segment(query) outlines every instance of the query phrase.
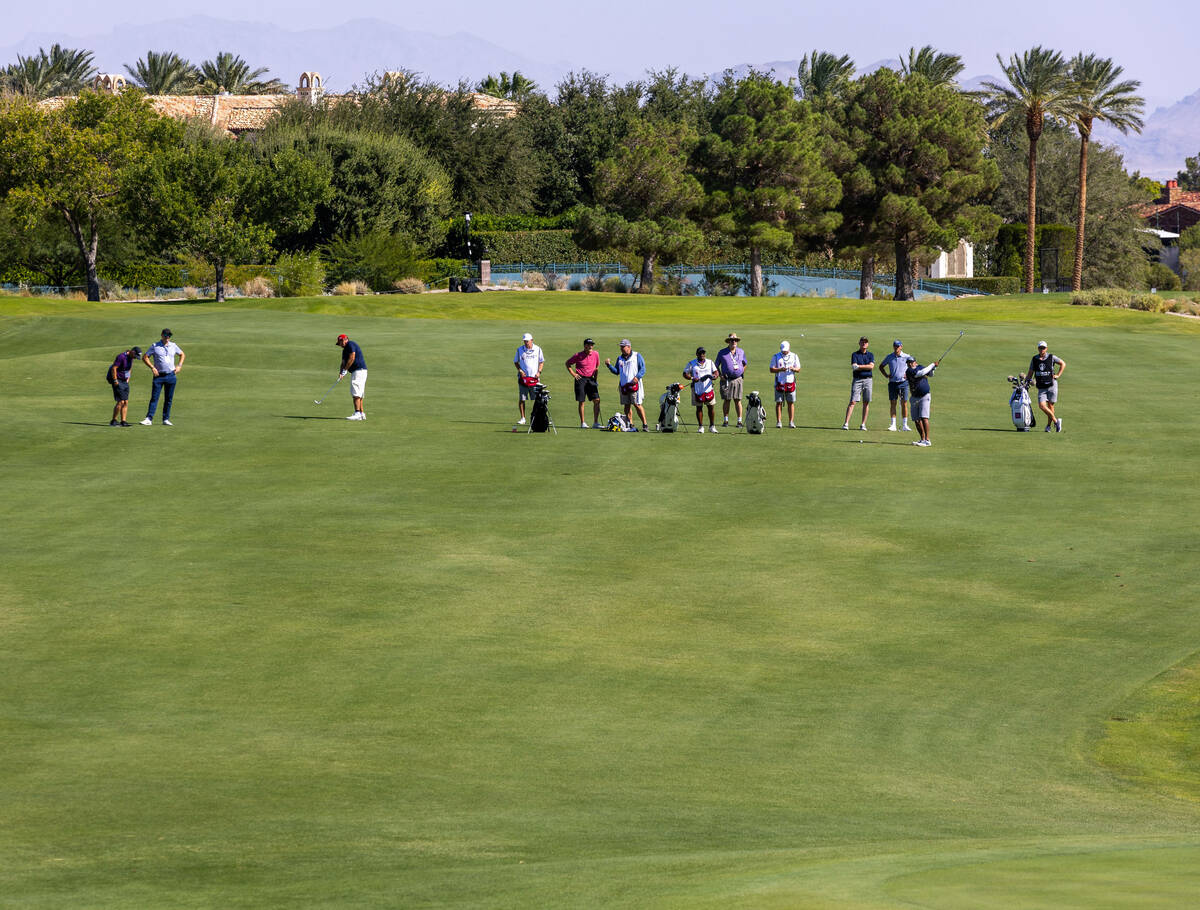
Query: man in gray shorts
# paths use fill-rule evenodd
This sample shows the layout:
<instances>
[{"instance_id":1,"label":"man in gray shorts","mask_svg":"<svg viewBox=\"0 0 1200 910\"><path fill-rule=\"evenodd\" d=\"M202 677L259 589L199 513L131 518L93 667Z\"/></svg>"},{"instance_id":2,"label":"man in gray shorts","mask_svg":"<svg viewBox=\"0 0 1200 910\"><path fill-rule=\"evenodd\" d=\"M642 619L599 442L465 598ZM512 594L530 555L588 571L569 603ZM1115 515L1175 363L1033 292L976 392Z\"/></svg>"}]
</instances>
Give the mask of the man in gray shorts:
<instances>
[{"instance_id":1,"label":"man in gray shorts","mask_svg":"<svg viewBox=\"0 0 1200 910\"><path fill-rule=\"evenodd\" d=\"M863 404L862 413L862 421L859 429L863 431L868 430L866 425L872 394L872 377L875 366L873 354L868 351L869 340L865 336L860 338L858 350L851 354L852 370L852 385L850 401L847 408L842 430L850 430L849 423L855 404L861 400Z\"/></svg>"},{"instance_id":2,"label":"man in gray shorts","mask_svg":"<svg viewBox=\"0 0 1200 910\"><path fill-rule=\"evenodd\" d=\"M736 406L737 427L743 427L742 389L743 385L743 375L748 365L748 357L740 347L740 337L732 331L726 338L727 347L722 349L717 355L716 362L720 372L720 391L723 402L723 426L728 426L729 421L730 401Z\"/></svg>"},{"instance_id":3,"label":"man in gray shorts","mask_svg":"<svg viewBox=\"0 0 1200 910\"><path fill-rule=\"evenodd\" d=\"M1056 417L1055 410L1058 388L1057 381L1065 370L1065 361L1049 353L1047 347L1045 340L1038 342L1038 352L1031 360L1027 376L1032 376L1036 384L1039 407L1049 419L1044 431L1049 432L1052 428L1057 432L1062 432L1062 420Z\"/></svg>"}]
</instances>

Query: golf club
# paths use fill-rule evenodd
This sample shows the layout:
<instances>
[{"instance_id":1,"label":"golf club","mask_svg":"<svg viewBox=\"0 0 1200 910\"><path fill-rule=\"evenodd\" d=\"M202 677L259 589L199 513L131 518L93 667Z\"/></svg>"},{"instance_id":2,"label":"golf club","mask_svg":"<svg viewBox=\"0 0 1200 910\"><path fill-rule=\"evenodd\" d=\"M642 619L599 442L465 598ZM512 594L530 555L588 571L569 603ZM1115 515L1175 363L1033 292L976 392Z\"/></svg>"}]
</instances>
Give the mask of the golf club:
<instances>
[{"instance_id":1,"label":"golf club","mask_svg":"<svg viewBox=\"0 0 1200 910\"><path fill-rule=\"evenodd\" d=\"M314 404L319 405L323 403L324 399L334 388L340 381L343 375L339 375L338 379L325 391L319 400L314 400Z\"/></svg>"},{"instance_id":2,"label":"golf club","mask_svg":"<svg viewBox=\"0 0 1200 910\"><path fill-rule=\"evenodd\" d=\"M942 355L938 359L939 364L941 361L958 342L965 335L965 331L960 331L959 335L951 344Z\"/></svg>"}]
</instances>

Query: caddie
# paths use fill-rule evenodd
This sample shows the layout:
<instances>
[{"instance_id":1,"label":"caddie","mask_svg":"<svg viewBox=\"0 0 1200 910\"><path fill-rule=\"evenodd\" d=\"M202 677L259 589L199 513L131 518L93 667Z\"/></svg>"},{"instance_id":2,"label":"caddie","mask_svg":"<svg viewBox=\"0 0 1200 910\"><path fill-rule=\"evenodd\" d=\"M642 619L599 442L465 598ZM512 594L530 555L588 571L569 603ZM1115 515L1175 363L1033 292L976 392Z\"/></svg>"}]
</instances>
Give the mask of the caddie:
<instances>
[{"instance_id":1,"label":"caddie","mask_svg":"<svg viewBox=\"0 0 1200 910\"><path fill-rule=\"evenodd\" d=\"M540 382L540 374L543 368L544 358L541 348L533 343L533 336L529 333L523 333L521 345L516 350L513 361L517 371L519 396L518 397L519 418L518 425L526 425L525 401L534 397L534 389Z\"/></svg>"},{"instance_id":2,"label":"caddie","mask_svg":"<svg viewBox=\"0 0 1200 910\"><path fill-rule=\"evenodd\" d=\"M605 360L605 364L609 371L618 377L620 400L629 423L633 423L633 410L636 409L641 419L643 432L649 430L643 405L644 397L644 387L642 381L645 374L645 364L641 354L633 350L630 339L621 339L620 344L620 354L615 366L610 358Z\"/></svg>"},{"instance_id":3,"label":"caddie","mask_svg":"<svg viewBox=\"0 0 1200 910\"><path fill-rule=\"evenodd\" d=\"M785 340L780 342L780 351L773 356L769 368L775 379L775 405L777 420L776 428L782 428L783 403L787 403L789 427L795 429L796 373L802 368L797 355L791 351L789 342Z\"/></svg>"},{"instance_id":4,"label":"caddie","mask_svg":"<svg viewBox=\"0 0 1200 910\"><path fill-rule=\"evenodd\" d=\"M1065 361L1049 353L1046 340L1038 343L1038 351L1031 360L1028 372L1033 378L1037 389L1039 409L1045 413L1049 421L1044 429L1048 433L1052 428L1057 432L1062 432L1062 419L1056 417L1055 408L1058 396L1058 380L1065 370Z\"/></svg>"},{"instance_id":5,"label":"caddie","mask_svg":"<svg viewBox=\"0 0 1200 910\"><path fill-rule=\"evenodd\" d=\"M683 372L683 377L690 381L692 403L696 409L698 433L704 433L703 412L707 406L711 433L716 433L714 400L715 396L714 381L718 374L716 363L706 358L706 349L700 346L696 351L696 357L688 363Z\"/></svg>"}]
</instances>

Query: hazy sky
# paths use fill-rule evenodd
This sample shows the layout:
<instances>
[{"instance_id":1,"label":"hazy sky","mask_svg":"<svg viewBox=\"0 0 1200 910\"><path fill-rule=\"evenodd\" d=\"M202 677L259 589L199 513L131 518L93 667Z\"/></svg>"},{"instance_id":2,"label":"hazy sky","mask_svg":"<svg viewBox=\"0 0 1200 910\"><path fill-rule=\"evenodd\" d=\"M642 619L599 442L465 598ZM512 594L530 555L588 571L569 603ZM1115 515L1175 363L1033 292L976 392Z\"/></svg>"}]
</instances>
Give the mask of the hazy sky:
<instances>
[{"instance_id":1,"label":"hazy sky","mask_svg":"<svg viewBox=\"0 0 1200 910\"><path fill-rule=\"evenodd\" d=\"M618 71L635 74L672 64L697 75L741 63L796 59L814 48L849 54L860 66L899 56L910 47L928 44L964 56L967 76L998 74L995 53L1010 54L1042 43L1070 55L1082 49L1112 57L1139 81L1151 106L1171 102L1200 89L1200 74L1177 42L1191 26L1169 23L1170 11L1182 18L1182 6L1141 7L1126 0L1008 0L992 4L922 0L869 5L825 0L606 0L593 4L550 2L546 0L456 0L450 3L385 2L381 0L208 0L202 6L182 0L107 0L97 3L74 0L42 0L38 3L6 4L6 30L12 44L31 32L76 36L106 32L119 23L147 23L202 13L212 17L270 22L295 29L335 25L356 18L381 18L410 29L443 34L467 31L531 58L549 62L563 60L601 72ZM1159 37L1173 45L1164 52Z\"/></svg>"}]
</instances>

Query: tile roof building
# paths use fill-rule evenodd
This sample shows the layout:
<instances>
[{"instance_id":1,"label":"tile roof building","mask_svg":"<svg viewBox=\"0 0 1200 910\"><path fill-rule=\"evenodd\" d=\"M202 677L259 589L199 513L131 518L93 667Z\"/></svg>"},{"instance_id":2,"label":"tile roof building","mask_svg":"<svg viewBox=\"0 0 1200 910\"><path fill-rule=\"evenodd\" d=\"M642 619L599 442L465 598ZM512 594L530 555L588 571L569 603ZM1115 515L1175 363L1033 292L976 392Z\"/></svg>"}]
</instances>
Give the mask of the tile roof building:
<instances>
[{"instance_id":1,"label":"tile roof building","mask_svg":"<svg viewBox=\"0 0 1200 910\"><path fill-rule=\"evenodd\" d=\"M1200 192L1180 190L1177 180L1168 180L1164 188L1163 195L1155 202L1140 208L1139 213L1149 227L1178 234L1190 227L1200 223Z\"/></svg>"},{"instance_id":2,"label":"tile roof building","mask_svg":"<svg viewBox=\"0 0 1200 910\"><path fill-rule=\"evenodd\" d=\"M197 119L205 121L233 136L261 131L280 108L297 98L313 103L324 98L335 99L342 98L353 99L354 95L325 95L321 75L312 71L302 73L295 93L251 95L236 95L225 93L206 95L147 95L146 100L159 114L177 119ZM480 111L510 118L517 112L516 102L480 93L471 93L471 106ZM94 79L93 87L98 91L117 92L126 87L125 77L114 74L101 74ZM39 102L40 107L57 110L70 98L54 97Z\"/></svg>"}]
</instances>

